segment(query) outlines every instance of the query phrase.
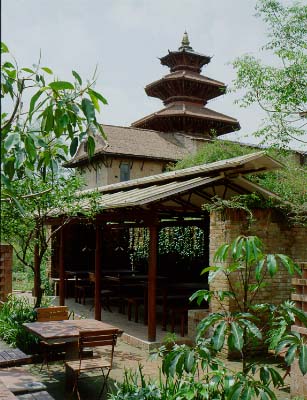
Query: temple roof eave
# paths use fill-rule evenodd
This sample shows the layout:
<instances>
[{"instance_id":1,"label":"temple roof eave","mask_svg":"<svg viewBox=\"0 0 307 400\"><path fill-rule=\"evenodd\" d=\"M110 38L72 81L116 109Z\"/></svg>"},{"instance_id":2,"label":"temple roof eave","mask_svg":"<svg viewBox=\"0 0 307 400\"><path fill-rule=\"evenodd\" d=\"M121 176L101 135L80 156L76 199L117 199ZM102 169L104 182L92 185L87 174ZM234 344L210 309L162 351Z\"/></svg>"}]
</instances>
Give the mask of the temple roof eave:
<instances>
[{"instance_id":1,"label":"temple roof eave","mask_svg":"<svg viewBox=\"0 0 307 400\"><path fill-rule=\"evenodd\" d=\"M239 122L235 119L224 114L217 112L205 107L196 107L191 103L190 107L185 104L177 104L173 103L168 106L162 109L134 122L132 126L136 127L140 127L142 122L150 120L154 117L175 116L180 116L184 115L192 117L198 117L205 120L205 119L210 120L215 120L219 122L223 122L235 124L239 126Z\"/></svg>"},{"instance_id":2,"label":"temple roof eave","mask_svg":"<svg viewBox=\"0 0 307 400\"><path fill-rule=\"evenodd\" d=\"M168 50L168 54L160 58L159 58L162 65L164 65L169 66L169 62L172 58L176 58L181 57L185 54L199 60L199 64L200 68L204 65L210 63L212 57L193 51L185 49L184 49L176 51L172 51Z\"/></svg>"}]
</instances>

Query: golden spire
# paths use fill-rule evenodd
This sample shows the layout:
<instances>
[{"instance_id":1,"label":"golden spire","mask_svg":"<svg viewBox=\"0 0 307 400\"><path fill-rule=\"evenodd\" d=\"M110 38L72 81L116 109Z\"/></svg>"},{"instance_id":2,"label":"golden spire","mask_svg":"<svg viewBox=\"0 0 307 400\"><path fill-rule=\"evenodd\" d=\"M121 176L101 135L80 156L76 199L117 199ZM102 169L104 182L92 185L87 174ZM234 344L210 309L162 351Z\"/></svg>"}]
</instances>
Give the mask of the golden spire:
<instances>
[{"instance_id":1,"label":"golden spire","mask_svg":"<svg viewBox=\"0 0 307 400\"><path fill-rule=\"evenodd\" d=\"M181 45L178 50L184 50L184 49L188 50L193 51L192 46L191 48L190 43L187 32L185 30L182 40Z\"/></svg>"}]
</instances>

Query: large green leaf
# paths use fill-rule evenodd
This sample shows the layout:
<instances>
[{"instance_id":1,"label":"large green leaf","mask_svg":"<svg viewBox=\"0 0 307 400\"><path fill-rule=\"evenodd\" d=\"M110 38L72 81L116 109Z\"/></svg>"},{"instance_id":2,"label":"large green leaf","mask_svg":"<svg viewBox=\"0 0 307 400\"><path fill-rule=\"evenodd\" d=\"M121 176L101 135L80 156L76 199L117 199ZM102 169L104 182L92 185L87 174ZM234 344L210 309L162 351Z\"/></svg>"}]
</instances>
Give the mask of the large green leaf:
<instances>
[{"instance_id":1,"label":"large green leaf","mask_svg":"<svg viewBox=\"0 0 307 400\"><path fill-rule=\"evenodd\" d=\"M23 68L20 70L27 72L31 74L34 74L35 72L35 71L29 68Z\"/></svg>"},{"instance_id":2,"label":"large green leaf","mask_svg":"<svg viewBox=\"0 0 307 400\"><path fill-rule=\"evenodd\" d=\"M92 136L88 136L87 145L88 153L89 157L92 157L94 155L95 149L95 141L93 137Z\"/></svg>"},{"instance_id":3,"label":"large green leaf","mask_svg":"<svg viewBox=\"0 0 307 400\"><path fill-rule=\"evenodd\" d=\"M32 114L34 110L36 102L37 102L38 98L42 95L43 91L40 89L37 93L33 95L30 101L29 114L29 118L31 122L32 116Z\"/></svg>"},{"instance_id":4,"label":"large green leaf","mask_svg":"<svg viewBox=\"0 0 307 400\"><path fill-rule=\"evenodd\" d=\"M42 67L42 70L46 72L47 73L52 75L53 73L53 72L50 68L46 67Z\"/></svg>"},{"instance_id":5,"label":"large green leaf","mask_svg":"<svg viewBox=\"0 0 307 400\"><path fill-rule=\"evenodd\" d=\"M81 84L82 86L82 80L80 76L76 71L72 70L72 74L78 82L80 86Z\"/></svg>"},{"instance_id":6,"label":"large green leaf","mask_svg":"<svg viewBox=\"0 0 307 400\"><path fill-rule=\"evenodd\" d=\"M284 384L284 382L281 376L278 371L274 368L272 367L268 367L274 387L276 387Z\"/></svg>"},{"instance_id":7,"label":"large green leaf","mask_svg":"<svg viewBox=\"0 0 307 400\"><path fill-rule=\"evenodd\" d=\"M9 51L9 50L5 43L3 42L1 42L1 53L8 53Z\"/></svg>"},{"instance_id":8,"label":"large green leaf","mask_svg":"<svg viewBox=\"0 0 307 400\"><path fill-rule=\"evenodd\" d=\"M93 103L89 99L85 98L83 98L81 103L81 107L84 114L86 118L89 123L95 120L95 111Z\"/></svg>"},{"instance_id":9,"label":"large green leaf","mask_svg":"<svg viewBox=\"0 0 307 400\"><path fill-rule=\"evenodd\" d=\"M89 93L90 93L99 100L105 105L109 104L108 103L106 99L99 93L93 90L94 89L89 89Z\"/></svg>"},{"instance_id":10,"label":"large green leaf","mask_svg":"<svg viewBox=\"0 0 307 400\"><path fill-rule=\"evenodd\" d=\"M278 254L275 256L277 256L282 264L286 269L290 275L293 275L294 273L298 273L300 276L302 273L300 269L296 263L288 256L283 254Z\"/></svg>"},{"instance_id":11,"label":"large green leaf","mask_svg":"<svg viewBox=\"0 0 307 400\"><path fill-rule=\"evenodd\" d=\"M212 338L212 340L213 348L218 351L223 347L225 340L225 332L228 325L226 321L221 321L217 326L214 331Z\"/></svg>"},{"instance_id":12,"label":"large green leaf","mask_svg":"<svg viewBox=\"0 0 307 400\"><path fill-rule=\"evenodd\" d=\"M186 372L190 373L195 365L195 355L194 350L188 350L185 356L184 363L184 365Z\"/></svg>"},{"instance_id":13,"label":"large green leaf","mask_svg":"<svg viewBox=\"0 0 307 400\"><path fill-rule=\"evenodd\" d=\"M197 328L197 339L199 339L202 335L206 334L205 333L209 328L210 327L219 321L223 319L224 319L225 315L221 313L214 313L216 314L212 314L200 321Z\"/></svg>"},{"instance_id":14,"label":"large green leaf","mask_svg":"<svg viewBox=\"0 0 307 400\"><path fill-rule=\"evenodd\" d=\"M70 155L73 156L75 155L73 154L75 154L78 147L78 143L79 143L77 136L76 138L75 136L71 142L70 147Z\"/></svg>"},{"instance_id":15,"label":"large green leaf","mask_svg":"<svg viewBox=\"0 0 307 400\"><path fill-rule=\"evenodd\" d=\"M275 257L276 256L272 254L268 254L267 257L267 268L270 275L272 277L276 274L277 270L277 262Z\"/></svg>"},{"instance_id":16,"label":"large green leaf","mask_svg":"<svg viewBox=\"0 0 307 400\"><path fill-rule=\"evenodd\" d=\"M258 262L257 261L255 272L255 276L258 282L259 281L261 280L261 273L265 262L265 258L260 259Z\"/></svg>"},{"instance_id":17,"label":"large green leaf","mask_svg":"<svg viewBox=\"0 0 307 400\"><path fill-rule=\"evenodd\" d=\"M241 399L241 395L243 388L244 390L244 386L243 382L239 381L232 387L229 393L228 400L237 400Z\"/></svg>"},{"instance_id":18,"label":"large green leaf","mask_svg":"<svg viewBox=\"0 0 307 400\"><path fill-rule=\"evenodd\" d=\"M265 385L268 384L268 383L270 379L270 374L268 369L267 366L262 366L260 369L260 378L261 380Z\"/></svg>"},{"instance_id":19,"label":"large green leaf","mask_svg":"<svg viewBox=\"0 0 307 400\"><path fill-rule=\"evenodd\" d=\"M70 90L74 90L74 86L70 82L64 81L57 81L49 83L49 87L54 90L57 91L62 90L66 90L66 89Z\"/></svg>"},{"instance_id":20,"label":"large green leaf","mask_svg":"<svg viewBox=\"0 0 307 400\"><path fill-rule=\"evenodd\" d=\"M250 333L252 335L256 337L260 340L262 339L262 335L261 332L257 326L252 322L246 319L242 320L241 319L241 323L245 325L247 329Z\"/></svg>"},{"instance_id":21,"label":"large green leaf","mask_svg":"<svg viewBox=\"0 0 307 400\"><path fill-rule=\"evenodd\" d=\"M212 297L214 293L208 290L202 289L195 292L190 296L189 301L191 302L195 300L195 299L197 300L197 304L199 305L204 301L210 302Z\"/></svg>"},{"instance_id":22,"label":"large green leaf","mask_svg":"<svg viewBox=\"0 0 307 400\"><path fill-rule=\"evenodd\" d=\"M290 346L285 356L285 361L288 366L292 364L294 360L297 348L298 348L297 344L294 344Z\"/></svg>"},{"instance_id":23,"label":"large green leaf","mask_svg":"<svg viewBox=\"0 0 307 400\"><path fill-rule=\"evenodd\" d=\"M14 176L15 172L15 159L12 157L8 158L10 159L4 160L3 170L5 174L9 179L10 180L12 180Z\"/></svg>"},{"instance_id":24,"label":"large green leaf","mask_svg":"<svg viewBox=\"0 0 307 400\"><path fill-rule=\"evenodd\" d=\"M31 136L27 136L25 139L25 148L28 155L31 160L35 160L36 158L36 150L34 142Z\"/></svg>"},{"instance_id":25,"label":"large green leaf","mask_svg":"<svg viewBox=\"0 0 307 400\"><path fill-rule=\"evenodd\" d=\"M19 143L20 139L20 137L18 133L14 132L13 133L9 133L6 138L4 142L4 147L7 152L9 152L15 145Z\"/></svg>"},{"instance_id":26,"label":"large green leaf","mask_svg":"<svg viewBox=\"0 0 307 400\"><path fill-rule=\"evenodd\" d=\"M307 372L307 345L305 344L300 347L299 360L299 366L302 373L304 376Z\"/></svg>"},{"instance_id":27,"label":"large green leaf","mask_svg":"<svg viewBox=\"0 0 307 400\"><path fill-rule=\"evenodd\" d=\"M95 109L99 112L100 112L100 108L98 100L93 93L94 92L90 89L88 89L88 92L93 104Z\"/></svg>"},{"instance_id":28,"label":"large green leaf","mask_svg":"<svg viewBox=\"0 0 307 400\"><path fill-rule=\"evenodd\" d=\"M249 400L253 399L255 395L255 391L253 387L249 386L247 386L243 391L240 398L242 400Z\"/></svg>"},{"instance_id":29,"label":"large green leaf","mask_svg":"<svg viewBox=\"0 0 307 400\"><path fill-rule=\"evenodd\" d=\"M228 244L224 244L219 247L214 256L214 261L225 261L228 255L228 250L230 249L230 245Z\"/></svg>"},{"instance_id":30,"label":"large green leaf","mask_svg":"<svg viewBox=\"0 0 307 400\"><path fill-rule=\"evenodd\" d=\"M231 332L229 336L229 343L233 348L238 350L241 351L243 346L243 331L241 327L235 322L233 322L230 324L231 328Z\"/></svg>"}]
</instances>

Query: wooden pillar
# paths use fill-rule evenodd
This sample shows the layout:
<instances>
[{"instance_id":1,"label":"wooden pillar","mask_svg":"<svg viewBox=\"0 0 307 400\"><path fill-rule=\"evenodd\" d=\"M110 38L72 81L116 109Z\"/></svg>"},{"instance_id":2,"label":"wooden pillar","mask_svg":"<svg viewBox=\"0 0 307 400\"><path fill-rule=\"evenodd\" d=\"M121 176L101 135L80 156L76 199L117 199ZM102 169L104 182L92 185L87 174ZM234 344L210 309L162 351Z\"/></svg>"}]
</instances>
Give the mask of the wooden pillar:
<instances>
[{"instance_id":1,"label":"wooden pillar","mask_svg":"<svg viewBox=\"0 0 307 400\"><path fill-rule=\"evenodd\" d=\"M157 267L158 245L158 225L152 225L149 227L150 235L149 249L148 272L148 341L153 342L156 340L156 283Z\"/></svg>"},{"instance_id":2,"label":"wooden pillar","mask_svg":"<svg viewBox=\"0 0 307 400\"><path fill-rule=\"evenodd\" d=\"M101 319L101 261L102 239L102 229L100 225L96 224L96 237L95 258L95 293L94 297L95 311L95 319L100 321Z\"/></svg>"},{"instance_id":3,"label":"wooden pillar","mask_svg":"<svg viewBox=\"0 0 307 400\"><path fill-rule=\"evenodd\" d=\"M59 239L60 243L59 248L59 305L64 307L65 303L65 276L64 255L64 228L65 230L64 226L59 232Z\"/></svg>"}]
</instances>

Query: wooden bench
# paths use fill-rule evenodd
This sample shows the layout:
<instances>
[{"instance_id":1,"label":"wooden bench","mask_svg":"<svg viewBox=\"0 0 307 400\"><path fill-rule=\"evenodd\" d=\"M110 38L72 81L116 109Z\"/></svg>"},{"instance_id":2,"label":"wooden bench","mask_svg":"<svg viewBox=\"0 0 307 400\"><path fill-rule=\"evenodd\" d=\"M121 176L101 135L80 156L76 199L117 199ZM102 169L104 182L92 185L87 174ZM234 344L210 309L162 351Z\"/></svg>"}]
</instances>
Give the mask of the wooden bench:
<instances>
[{"instance_id":1,"label":"wooden bench","mask_svg":"<svg viewBox=\"0 0 307 400\"><path fill-rule=\"evenodd\" d=\"M3 368L15 366L31 363L32 359L32 355L27 355L20 350L18 349L12 349L8 350L2 351L0 353L0 368Z\"/></svg>"},{"instance_id":2,"label":"wooden bench","mask_svg":"<svg viewBox=\"0 0 307 400\"><path fill-rule=\"evenodd\" d=\"M38 380L39 378L31 373L25 369L20 367L11 367L13 368L0 369L0 381L2 381L6 387L10 392L14 393L15 396L37 392L46 390L46 386Z\"/></svg>"}]
</instances>

